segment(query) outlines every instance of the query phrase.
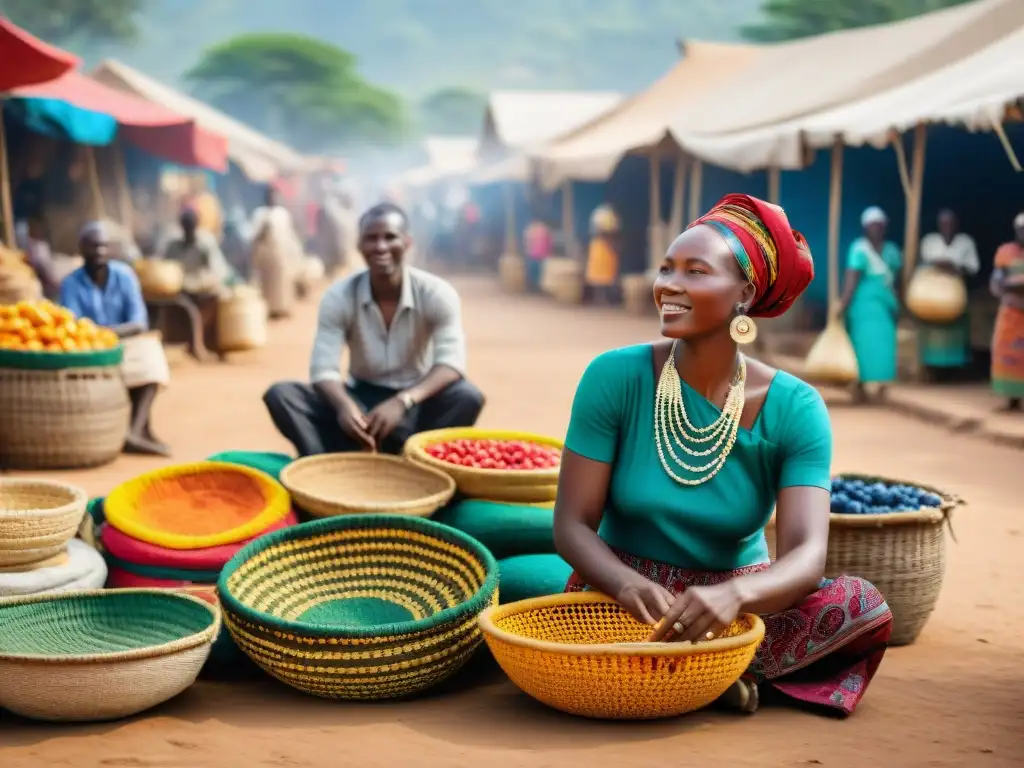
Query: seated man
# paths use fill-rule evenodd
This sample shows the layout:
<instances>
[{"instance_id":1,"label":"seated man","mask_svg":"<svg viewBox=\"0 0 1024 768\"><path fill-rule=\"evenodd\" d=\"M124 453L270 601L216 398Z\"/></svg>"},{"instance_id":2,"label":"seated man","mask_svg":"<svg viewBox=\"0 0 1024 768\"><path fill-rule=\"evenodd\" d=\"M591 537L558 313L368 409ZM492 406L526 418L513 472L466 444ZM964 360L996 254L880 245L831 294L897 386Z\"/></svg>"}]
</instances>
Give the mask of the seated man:
<instances>
[{"instance_id":1,"label":"seated man","mask_svg":"<svg viewBox=\"0 0 1024 768\"><path fill-rule=\"evenodd\" d=\"M110 259L108 231L101 222L91 222L80 231L80 252L85 264L68 275L60 286L60 303L80 318L88 318L98 325L112 329L126 344L148 330L148 317L138 278L130 265ZM148 376L146 371L124 371L132 406L131 419L125 445L125 452L169 456L169 449L154 436L150 424L152 407L161 383L166 383L167 371L165 358L157 362L162 368Z\"/></svg>"},{"instance_id":2,"label":"seated man","mask_svg":"<svg viewBox=\"0 0 1024 768\"><path fill-rule=\"evenodd\" d=\"M277 429L293 443L300 456L360 450L377 450L398 455L410 434L433 429L474 425L485 402L479 390L464 378L466 352L458 293L446 280L402 264L411 243L406 214L393 204L381 204L368 210L359 221L360 248L368 269L337 281L326 292L320 305L318 327L311 363L311 385L292 381L274 384L263 397ZM349 350L349 376L345 384L340 369L340 356L346 343Z\"/></svg>"},{"instance_id":3,"label":"seated man","mask_svg":"<svg viewBox=\"0 0 1024 768\"><path fill-rule=\"evenodd\" d=\"M179 262L184 272L184 293L197 295L216 294L233 279L233 273L214 235L199 227L199 216L194 210L187 208L181 213L180 220L182 235L168 244L164 254L165 259Z\"/></svg>"}]
</instances>

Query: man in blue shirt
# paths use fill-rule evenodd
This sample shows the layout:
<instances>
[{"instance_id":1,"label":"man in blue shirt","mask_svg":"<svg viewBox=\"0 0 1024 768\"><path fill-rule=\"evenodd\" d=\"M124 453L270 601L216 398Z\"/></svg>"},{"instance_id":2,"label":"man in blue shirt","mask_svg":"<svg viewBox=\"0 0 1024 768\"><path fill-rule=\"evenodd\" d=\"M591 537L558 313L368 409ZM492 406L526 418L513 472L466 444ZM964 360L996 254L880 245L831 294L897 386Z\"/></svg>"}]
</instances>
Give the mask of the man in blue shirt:
<instances>
[{"instance_id":1,"label":"man in blue shirt","mask_svg":"<svg viewBox=\"0 0 1024 768\"><path fill-rule=\"evenodd\" d=\"M80 231L80 253L84 260L84 265L67 276L61 284L60 303L79 317L87 317L97 324L113 331L124 341L148 331L148 316L139 281L133 269L127 264L110 258L109 234L101 222L91 222ZM159 382L136 384L128 381L132 408L131 420L125 446L125 452L166 456L170 454L167 446L154 437L150 423L152 407L159 389Z\"/></svg>"}]
</instances>

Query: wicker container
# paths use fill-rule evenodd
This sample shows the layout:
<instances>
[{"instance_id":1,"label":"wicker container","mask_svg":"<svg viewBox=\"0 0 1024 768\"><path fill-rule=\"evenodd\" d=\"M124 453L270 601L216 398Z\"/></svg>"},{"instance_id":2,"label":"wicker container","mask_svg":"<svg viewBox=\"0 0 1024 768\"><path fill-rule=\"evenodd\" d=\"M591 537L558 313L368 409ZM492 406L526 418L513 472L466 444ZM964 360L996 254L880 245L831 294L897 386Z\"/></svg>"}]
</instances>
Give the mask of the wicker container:
<instances>
[{"instance_id":1,"label":"wicker container","mask_svg":"<svg viewBox=\"0 0 1024 768\"><path fill-rule=\"evenodd\" d=\"M130 416L130 401L118 365L90 365L86 367L62 367L78 361L115 359L119 363L123 351L119 348L108 353L40 353L4 351L0 356L0 467L31 470L88 468L108 463L118 456L124 444ZM52 369L36 369L5 366L12 360L29 361L35 366L56 366Z\"/></svg>"},{"instance_id":2,"label":"wicker container","mask_svg":"<svg viewBox=\"0 0 1024 768\"><path fill-rule=\"evenodd\" d=\"M957 497L925 485L875 476L843 474L844 478L892 484L905 483L934 493L943 499L941 507L877 515L831 514L826 576L835 577L844 574L863 578L872 583L884 596L893 614L894 622L890 645L908 645L915 641L934 609L939 597L946 566L945 532L952 510L963 502Z\"/></svg>"},{"instance_id":3,"label":"wicker container","mask_svg":"<svg viewBox=\"0 0 1024 768\"><path fill-rule=\"evenodd\" d=\"M203 461L150 471L120 485L105 498L104 507L107 523L135 539L169 549L190 550L233 544L263 533L271 526L286 518L291 510L288 494L282 486L267 474L241 465L218 462ZM227 499L232 502L232 509L220 509Z\"/></svg>"},{"instance_id":4,"label":"wicker container","mask_svg":"<svg viewBox=\"0 0 1024 768\"><path fill-rule=\"evenodd\" d=\"M498 260L499 282L502 290L508 293L518 294L524 292L526 287L526 262L522 256L512 253L505 253Z\"/></svg>"},{"instance_id":5,"label":"wicker container","mask_svg":"<svg viewBox=\"0 0 1024 768\"><path fill-rule=\"evenodd\" d=\"M175 261L160 259L146 259L137 260L135 266L143 293L148 298L172 298L180 294L183 289L184 279L184 271L182 265Z\"/></svg>"},{"instance_id":6,"label":"wicker container","mask_svg":"<svg viewBox=\"0 0 1024 768\"><path fill-rule=\"evenodd\" d=\"M24 566L45 561L63 552L70 540L74 537L85 514L88 497L84 491L78 487L54 481L38 480L0 479L0 566Z\"/></svg>"},{"instance_id":7,"label":"wicker container","mask_svg":"<svg viewBox=\"0 0 1024 768\"><path fill-rule=\"evenodd\" d=\"M194 682L220 629L219 611L199 598L157 590L101 590L65 593L0 601L0 706L25 717L50 721L103 721L130 716L157 705L181 693Z\"/></svg>"},{"instance_id":8,"label":"wicker container","mask_svg":"<svg viewBox=\"0 0 1024 768\"><path fill-rule=\"evenodd\" d=\"M456 489L455 482L444 472L396 457L380 454L339 453L306 457L289 464L281 473L281 482L287 488L296 504L314 517L360 514L391 514L427 517L449 502Z\"/></svg>"},{"instance_id":9,"label":"wicker container","mask_svg":"<svg viewBox=\"0 0 1024 768\"><path fill-rule=\"evenodd\" d=\"M0 598L48 594L62 592L101 589L107 580L107 568L103 556L91 546L77 539L73 539L66 544L66 550L56 557L39 564L8 569L0 569Z\"/></svg>"},{"instance_id":10,"label":"wicker container","mask_svg":"<svg viewBox=\"0 0 1024 768\"><path fill-rule=\"evenodd\" d=\"M582 269L579 263L572 258L551 256L543 260L541 269L540 286L543 292L550 294L555 285L564 282L565 275L580 275Z\"/></svg>"},{"instance_id":11,"label":"wicker container","mask_svg":"<svg viewBox=\"0 0 1024 768\"><path fill-rule=\"evenodd\" d=\"M638 316L652 316L656 314L656 310L653 299L652 277L645 274L632 274L623 276L620 281L621 285L624 309L628 314Z\"/></svg>"},{"instance_id":12,"label":"wicker container","mask_svg":"<svg viewBox=\"0 0 1024 768\"><path fill-rule=\"evenodd\" d=\"M258 293L238 292L231 296L219 299L217 307L217 315L218 351L222 353L245 351L262 348L267 344L268 311L266 303Z\"/></svg>"},{"instance_id":13,"label":"wicker container","mask_svg":"<svg viewBox=\"0 0 1024 768\"><path fill-rule=\"evenodd\" d=\"M650 719L674 716L702 708L720 697L747 670L766 631L763 622L756 614L741 614L719 638L710 641L646 643L652 628L637 621L612 599L591 591L534 598L487 609L479 619L486 641L496 660L514 684L541 703L571 714L600 719Z\"/></svg>"},{"instance_id":14,"label":"wicker container","mask_svg":"<svg viewBox=\"0 0 1024 768\"><path fill-rule=\"evenodd\" d=\"M224 568L218 586L226 624L237 646L269 674L300 691L325 698L367 700L415 695L445 680L461 668L483 641L477 615L497 598L497 562L483 545L451 527L417 517L393 515L349 515L319 520L269 534L247 546Z\"/></svg>"},{"instance_id":15,"label":"wicker container","mask_svg":"<svg viewBox=\"0 0 1024 768\"><path fill-rule=\"evenodd\" d=\"M427 431L412 435L404 445L404 455L412 461L445 473L454 479L460 494L466 497L508 502L547 502L556 499L559 469L513 470L481 469L454 465L431 456L426 450L429 445L460 439L484 439L528 442L540 445L563 449L563 443L556 439L530 433L505 430L490 430L470 427Z\"/></svg>"}]
</instances>

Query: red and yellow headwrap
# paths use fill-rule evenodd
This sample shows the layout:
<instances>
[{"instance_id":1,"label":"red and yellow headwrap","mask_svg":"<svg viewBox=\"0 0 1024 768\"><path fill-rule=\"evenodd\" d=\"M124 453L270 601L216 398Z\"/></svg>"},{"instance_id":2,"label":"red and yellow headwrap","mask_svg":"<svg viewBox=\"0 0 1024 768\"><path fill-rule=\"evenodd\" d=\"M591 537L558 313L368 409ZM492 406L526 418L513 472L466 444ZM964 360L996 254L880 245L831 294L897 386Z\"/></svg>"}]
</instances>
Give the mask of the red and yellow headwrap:
<instances>
[{"instance_id":1,"label":"red and yellow headwrap","mask_svg":"<svg viewBox=\"0 0 1024 768\"><path fill-rule=\"evenodd\" d=\"M807 242L801 233L791 228L787 217L781 207L745 194L731 194L724 197L706 214L689 226L708 225L725 238L746 276L755 288L755 298L747 314L757 317L775 317L784 313L804 291L813 279L814 273L813 261Z\"/></svg>"}]
</instances>

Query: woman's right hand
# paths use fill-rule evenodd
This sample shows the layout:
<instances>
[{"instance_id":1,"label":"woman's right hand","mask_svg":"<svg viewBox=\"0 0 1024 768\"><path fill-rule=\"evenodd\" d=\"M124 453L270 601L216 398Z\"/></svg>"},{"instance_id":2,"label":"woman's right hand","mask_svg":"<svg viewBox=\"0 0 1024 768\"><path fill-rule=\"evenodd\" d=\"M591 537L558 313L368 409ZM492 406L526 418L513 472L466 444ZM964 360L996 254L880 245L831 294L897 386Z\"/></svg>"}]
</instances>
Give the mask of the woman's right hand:
<instances>
[{"instance_id":1,"label":"woman's right hand","mask_svg":"<svg viewBox=\"0 0 1024 768\"><path fill-rule=\"evenodd\" d=\"M662 586L643 577L638 574L633 575L622 584L612 597L637 620L650 626L656 626L668 611L674 599L673 594Z\"/></svg>"}]
</instances>

